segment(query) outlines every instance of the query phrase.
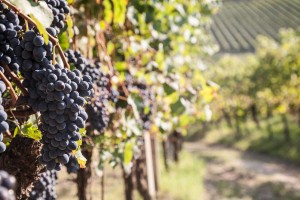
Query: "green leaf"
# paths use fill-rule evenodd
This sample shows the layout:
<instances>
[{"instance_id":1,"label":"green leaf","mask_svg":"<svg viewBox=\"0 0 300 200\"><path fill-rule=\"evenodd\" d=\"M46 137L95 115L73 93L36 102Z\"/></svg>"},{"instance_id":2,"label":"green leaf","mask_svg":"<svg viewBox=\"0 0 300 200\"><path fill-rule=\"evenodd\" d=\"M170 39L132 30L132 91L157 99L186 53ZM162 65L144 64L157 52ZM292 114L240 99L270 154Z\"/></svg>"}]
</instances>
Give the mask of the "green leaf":
<instances>
[{"instance_id":1,"label":"green leaf","mask_svg":"<svg viewBox=\"0 0 300 200\"><path fill-rule=\"evenodd\" d=\"M59 43L62 49L65 51L68 49L69 49L70 45L69 38L67 32L62 32L62 33L58 35Z\"/></svg>"},{"instance_id":2,"label":"green leaf","mask_svg":"<svg viewBox=\"0 0 300 200\"><path fill-rule=\"evenodd\" d=\"M30 14L30 18L31 17L34 22L35 20L36 26L37 24L37 29L38 29L40 34L43 36L45 43L46 44L48 44L49 40L48 32L47 31L41 22L32 14Z\"/></svg>"},{"instance_id":3,"label":"green leaf","mask_svg":"<svg viewBox=\"0 0 300 200\"><path fill-rule=\"evenodd\" d=\"M168 84L166 83L164 83L163 86L164 90L167 95L169 95L175 92L176 92L176 90Z\"/></svg>"},{"instance_id":4,"label":"green leaf","mask_svg":"<svg viewBox=\"0 0 300 200\"><path fill-rule=\"evenodd\" d=\"M34 16L35 19L39 19L40 24L41 24L45 27L50 27L51 23L52 25L53 18L53 14L51 10L47 5L46 2L42 1L37 2L37 3L31 0L9 0L12 4L16 5L24 14Z\"/></svg>"},{"instance_id":5,"label":"green leaf","mask_svg":"<svg viewBox=\"0 0 300 200\"><path fill-rule=\"evenodd\" d=\"M76 69L75 64L73 63L68 64L70 65L70 70L73 71Z\"/></svg>"},{"instance_id":6,"label":"green leaf","mask_svg":"<svg viewBox=\"0 0 300 200\"><path fill-rule=\"evenodd\" d=\"M116 62L115 65L115 69L118 71L123 71L127 70L127 66L125 62Z\"/></svg>"},{"instance_id":7,"label":"green leaf","mask_svg":"<svg viewBox=\"0 0 300 200\"><path fill-rule=\"evenodd\" d=\"M189 115L185 114L183 116L182 114L179 118L180 127L184 127L188 125L191 121L191 117Z\"/></svg>"},{"instance_id":8,"label":"green leaf","mask_svg":"<svg viewBox=\"0 0 300 200\"><path fill-rule=\"evenodd\" d=\"M150 106L145 106L144 109L144 114L147 115L150 111Z\"/></svg>"},{"instance_id":9,"label":"green leaf","mask_svg":"<svg viewBox=\"0 0 300 200\"><path fill-rule=\"evenodd\" d=\"M185 108L182 102L182 98L179 98L178 101L173 104L171 104L171 108L173 116L174 115L178 115L182 114L185 110Z\"/></svg>"},{"instance_id":10,"label":"green leaf","mask_svg":"<svg viewBox=\"0 0 300 200\"><path fill-rule=\"evenodd\" d=\"M14 137L18 134L20 134L24 136L25 137L26 137L36 140L40 140L42 139L42 135L40 130L38 129L37 125L36 125L32 123L27 123L22 125L21 124L20 130L17 126L16 129L14 131Z\"/></svg>"},{"instance_id":11,"label":"green leaf","mask_svg":"<svg viewBox=\"0 0 300 200\"><path fill-rule=\"evenodd\" d=\"M107 51L110 56L113 52L115 48L114 44L110 41L107 43Z\"/></svg>"}]
</instances>

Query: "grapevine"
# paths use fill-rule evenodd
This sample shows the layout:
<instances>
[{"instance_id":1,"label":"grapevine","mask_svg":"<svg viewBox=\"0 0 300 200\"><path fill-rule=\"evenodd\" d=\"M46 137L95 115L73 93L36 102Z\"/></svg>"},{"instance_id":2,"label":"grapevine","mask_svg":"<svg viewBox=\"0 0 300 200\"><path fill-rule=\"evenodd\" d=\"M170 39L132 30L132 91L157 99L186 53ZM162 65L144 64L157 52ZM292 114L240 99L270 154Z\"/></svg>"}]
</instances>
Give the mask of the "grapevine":
<instances>
[{"instance_id":1,"label":"grapevine","mask_svg":"<svg viewBox=\"0 0 300 200\"><path fill-rule=\"evenodd\" d=\"M177 26L178 20L188 21L188 16L182 16L178 14L174 5L170 2L158 1L164 9L168 7L174 15L167 16L154 2L146 0L145 5L137 1L107 1L25 0L20 3L16 0L0 0L0 126L0 166L18 179L16 190L16 199L56 199L55 187L58 172L65 164L68 173L77 173L78 196L82 199L86 199L89 180L93 173L92 160L95 152L100 152L100 159L98 166L102 169L107 162L122 166L126 174L134 173L146 180L150 175L144 169L146 162L145 156L147 139L145 135L171 134L177 126L185 130L186 126L179 123L182 115L195 114L184 108L199 100L197 95L191 95L190 91L195 85L190 81L182 81L199 69L193 68L189 74L173 61L175 56L182 53L175 47L180 46L183 50L182 37L175 33L165 34L165 29L170 31L172 23ZM196 15L200 8L201 3L197 3L197 8L190 9L191 15ZM136 20L137 16L145 16L148 9L152 10L147 20L140 18ZM180 37L174 44L169 42L173 38ZM142 189L145 196L150 197L146 192L148 186ZM170 96L171 92L178 93L172 100ZM165 130L165 123L171 123L170 128ZM185 8L188 4L177 1ZM180 82L184 87L175 87ZM188 103L181 105L181 99ZM200 32L192 31L191 36ZM167 20L161 21L161 17Z\"/></svg>"}]
</instances>

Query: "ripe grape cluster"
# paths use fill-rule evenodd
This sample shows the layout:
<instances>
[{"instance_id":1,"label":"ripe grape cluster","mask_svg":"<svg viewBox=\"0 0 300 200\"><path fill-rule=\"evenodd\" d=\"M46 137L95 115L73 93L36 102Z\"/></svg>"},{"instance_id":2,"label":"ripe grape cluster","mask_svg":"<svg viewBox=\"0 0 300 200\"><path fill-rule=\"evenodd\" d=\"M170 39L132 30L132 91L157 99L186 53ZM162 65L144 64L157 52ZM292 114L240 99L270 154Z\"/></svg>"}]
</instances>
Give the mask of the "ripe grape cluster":
<instances>
[{"instance_id":1,"label":"ripe grape cluster","mask_svg":"<svg viewBox=\"0 0 300 200\"><path fill-rule=\"evenodd\" d=\"M101 71L101 66L99 62L95 62L95 64L93 65L87 65L85 69L84 73L88 74L92 77L94 82L96 86L95 93L96 94L95 98L86 105L86 110L88 114L90 117L88 121L89 121L92 129L97 130L101 133L103 133L107 127L109 122L108 100L109 101L117 102L116 101L116 100L118 96L118 92L111 87L111 80L109 75Z\"/></svg>"},{"instance_id":2,"label":"ripe grape cluster","mask_svg":"<svg viewBox=\"0 0 300 200\"><path fill-rule=\"evenodd\" d=\"M68 49L65 53L66 58L67 58L69 63L72 65L74 65L74 67L82 72L83 72L85 68L88 63L87 61L82 55L79 51L75 51ZM93 80L93 77L92 78Z\"/></svg>"},{"instance_id":3,"label":"ripe grape cluster","mask_svg":"<svg viewBox=\"0 0 300 200\"><path fill-rule=\"evenodd\" d=\"M77 172L80 168L80 167L78 163L77 158L73 155L71 155L69 161L66 165L67 171L69 174L73 173L77 173Z\"/></svg>"},{"instance_id":4,"label":"ripe grape cluster","mask_svg":"<svg viewBox=\"0 0 300 200\"><path fill-rule=\"evenodd\" d=\"M0 200L16 200L14 191L16 186L16 181L15 177L10 175L5 171L0 170Z\"/></svg>"},{"instance_id":5,"label":"ripe grape cluster","mask_svg":"<svg viewBox=\"0 0 300 200\"><path fill-rule=\"evenodd\" d=\"M144 83L135 83L134 86L139 90L139 94L140 94L143 100L142 102L144 108L148 107L148 109L144 109L144 111L140 113L140 116L143 123L143 129L145 130L149 130L152 122L151 117L154 111L154 103L153 103L155 98L151 89L151 88Z\"/></svg>"},{"instance_id":6,"label":"ripe grape cluster","mask_svg":"<svg viewBox=\"0 0 300 200\"><path fill-rule=\"evenodd\" d=\"M52 58L53 46L51 42L46 45L43 38L33 30L25 32L21 41L19 51L17 55L21 64L20 71L24 78L23 85L28 88L30 98L28 104L32 107L34 111L39 111L41 114L41 121L40 128L43 135L42 140L43 145L41 162L47 165L48 170L55 169L60 170L62 164L66 164L69 160L70 154L72 150L76 150L78 146L77 142L81 137L79 131L80 128L84 128L85 121L87 120L87 115L83 108L85 101L85 97L92 96L93 90L90 76L82 75L79 70L69 71L59 64L52 64ZM51 29L48 29L50 34Z\"/></svg>"},{"instance_id":7,"label":"ripe grape cluster","mask_svg":"<svg viewBox=\"0 0 300 200\"><path fill-rule=\"evenodd\" d=\"M12 11L8 9L3 5L5 4L0 3L0 56L0 60L1 66L6 65L13 71L17 72L19 68L19 64L16 56L14 52L14 49L20 44L20 40L18 38L18 33L21 29L22 28L19 24L20 22L18 16ZM3 69L0 70L3 71Z\"/></svg>"},{"instance_id":8,"label":"ripe grape cluster","mask_svg":"<svg viewBox=\"0 0 300 200\"><path fill-rule=\"evenodd\" d=\"M86 111L89 117L88 121L92 130L98 130L101 134L108 125L109 121L109 112L107 106L107 101L110 100L115 102L118 96L118 92L111 87L111 83L109 75L102 72L100 62L95 62L89 61L83 57L79 51L68 50L65 54L69 62L74 65L75 68L82 71L82 73L91 77L95 87L95 93L94 97L86 106Z\"/></svg>"},{"instance_id":9,"label":"ripe grape cluster","mask_svg":"<svg viewBox=\"0 0 300 200\"><path fill-rule=\"evenodd\" d=\"M1 105L0 105L0 149L0 153L3 153L6 149L6 145L2 142L3 140L3 133L5 133L9 130L9 126L7 122L4 120L7 120L7 114L4 110L3 106ZM0 80L0 104L1 104L2 104L2 95L6 90L6 86L3 81Z\"/></svg>"},{"instance_id":10,"label":"ripe grape cluster","mask_svg":"<svg viewBox=\"0 0 300 200\"><path fill-rule=\"evenodd\" d=\"M66 16L65 15L70 13L70 9L66 0L45 0L48 6L51 10L54 16L53 23L52 21L51 27L55 28L56 32L59 33L60 33L61 29L63 29L65 25Z\"/></svg>"},{"instance_id":11,"label":"ripe grape cluster","mask_svg":"<svg viewBox=\"0 0 300 200\"><path fill-rule=\"evenodd\" d=\"M49 170L47 171L42 173L40 179L35 183L33 188L30 194L29 200L55 200L57 197L56 193L55 188L57 177L57 172L54 170Z\"/></svg>"}]
</instances>

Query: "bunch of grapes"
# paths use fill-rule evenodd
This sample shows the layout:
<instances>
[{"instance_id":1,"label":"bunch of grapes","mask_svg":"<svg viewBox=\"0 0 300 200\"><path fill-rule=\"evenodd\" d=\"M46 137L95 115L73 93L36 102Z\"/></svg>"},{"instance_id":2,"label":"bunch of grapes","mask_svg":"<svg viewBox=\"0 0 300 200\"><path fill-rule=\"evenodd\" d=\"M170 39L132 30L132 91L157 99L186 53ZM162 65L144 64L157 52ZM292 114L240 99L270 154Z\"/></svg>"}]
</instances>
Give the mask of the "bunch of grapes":
<instances>
[{"instance_id":1,"label":"bunch of grapes","mask_svg":"<svg viewBox=\"0 0 300 200\"><path fill-rule=\"evenodd\" d=\"M77 172L80 168L80 167L78 163L77 158L73 155L71 155L69 161L66 165L67 171L69 174L73 173L77 173Z\"/></svg>"},{"instance_id":2,"label":"bunch of grapes","mask_svg":"<svg viewBox=\"0 0 300 200\"><path fill-rule=\"evenodd\" d=\"M89 61L83 57L79 51L67 50L65 54L69 62L74 65L75 68L82 71L82 73L91 77L94 85L95 85L95 93L94 97L86 106L86 111L89 117L88 121L92 130L98 130L101 134L108 125L109 121L109 112L107 108L107 101L110 100L115 103L119 93L111 88L110 76L101 72L101 66L99 62L95 62Z\"/></svg>"},{"instance_id":3,"label":"bunch of grapes","mask_svg":"<svg viewBox=\"0 0 300 200\"><path fill-rule=\"evenodd\" d=\"M65 164L68 163L71 151L76 150L78 146L77 142L81 137L79 131L80 128L84 128L87 115L82 107L85 101L84 96L90 96L92 92L92 86L90 83L91 79L87 76L80 77L80 72L75 70L74 72L68 71L66 69L62 69L56 65L56 68L51 71L38 70L34 72L33 76L39 86L38 91L41 91L45 97L38 98L33 104L33 108L37 107L41 114L41 121L42 123L41 128L44 135L43 136L42 141L44 144L42 151L42 160L50 170L56 167L56 169L60 169L59 163ZM59 162L55 162L57 158Z\"/></svg>"},{"instance_id":4,"label":"bunch of grapes","mask_svg":"<svg viewBox=\"0 0 300 200\"><path fill-rule=\"evenodd\" d=\"M0 153L3 153L6 149L6 145L2 142L3 140L3 133L5 133L9 130L9 126L7 122L4 120L7 120L7 113L5 111L3 106L1 105L0 105L0 149ZM2 95L6 90L6 86L3 81L0 80L0 104L1 104L2 104Z\"/></svg>"},{"instance_id":5,"label":"bunch of grapes","mask_svg":"<svg viewBox=\"0 0 300 200\"><path fill-rule=\"evenodd\" d=\"M68 49L65 53L65 55L68 60L68 61L71 65L73 64L75 68L81 71L82 73L88 63L87 61L82 55L79 51L75 51ZM85 74L84 72L83 74Z\"/></svg>"},{"instance_id":6,"label":"bunch of grapes","mask_svg":"<svg viewBox=\"0 0 300 200\"><path fill-rule=\"evenodd\" d=\"M88 121L90 122L91 126L92 129L97 130L101 133L103 133L106 128L107 128L109 121L108 101L111 101L116 102L117 96L118 98L119 93L111 87L111 80L109 75L102 72L101 71L101 66L99 62L96 62L95 65L87 65L85 70L84 73L89 74L93 79L96 86L97 86L95 90L95 98L86 105L86 110L88 114L90 117Z\"/></svg>"},{"instance_id":7,"label":"bunch of grapes","mask_svg":"<svg viewBox=\"0 0 300 200\"><path fill-rule=\"evenodd\" d=\"M153 103L155 98L152 91L150 87L143 83L135 83L134 86L138 89L141 96L143 100L143 107L147 107L149 108L147 112L146 113L144 108L144 112L141 112L140 115L141 119L143 123L143 129L145 130L149 130L152 123L151 117L154 111L154 103Z\"/></svg>"},{"instance_id":8,"label":"bunch of grapes","mask_svg":"<svg viewBox=\"0 0 300 200\"><path fill-rule=\"evenodd\" d=\"M51 41L46 45L42 36L38 34L34 30L30 30L26 32L25 32L19 46L18 45L15 49L15 53L18 58L18 60L20 64L20 69L21 73L25 79L28 79L23 83L25 87L30 87L30 81L32 81L32 74L34 70L39 70L43 68L49 68L50 66L53 54L52 55L53 45Z\"/></svg>"},{"instance_id":9,"label":"bunch of grapes","mask_svg":"<svg viewBox=\"0 0 300 200\"><path fill-rule=\"evenodd\" d=\"M92 63L92 61L90 61L86 66L83 72L83 73L88 75L92 77L94 83L97 84L98 80L100 79L101 73L101 67L99 63Z\"/></svg>"},{"instance_id":10,"label":"bunch of grapes","mask_svg":"<svg viewBox=\"0 0 300 200\"><path fill-rule=\"evenodd\" d=\"M14 191L16 186L16 181L15 177L10 175L5 171L0 170L0 200L16 200Z\"/></svg>"},{"instance_id":11,"label":"bunch of grapes","mask_svg":"<svg viewBox=\"0 0 300 200\"><path fill-rule=\"evenodd\" d=\"M70 13L70 9L66 0L45 0L48 6L51 10L54 16L53 23L52 21L51 27L55 28L57 34L60 33L61 29L63 29L65 25L66 16L65 15Z\"/></svg>"},{"instance_id":12,"label":"bunch of grapes","mask_svg":"<svg viewBox=\"0 0 300 200\"><path fill-rule=\"evenodd\" d=\"M54 170L49 170L47 171L42 173L40 179L35 183L33 188L30 194L29 200L55 200L57 197L56 193L55 188L57 177L57 172Z\"/></svg>"},{"instance_id":13,"label":"bunch of grapes","mask_svg":"<svg viewBox=\"0 0 300 200\"><path fill-rule=\"evenodd\" d=\"M78 147L77 142L80 138L79 128L84 128L85 121L87 120L87 115L83 108L85 101L85 97L91 96L93 92L91 77L84 75L83 77L79 70L70 71L58 64L52 65L52 59L53 46L51 42L46 45L43 38L33 30L28 30L24 35L20 45L20 53L17 54L21 64L20 70L25 79L22 84L28 88L30 98L28 104L32 107L34 111L41 113L41 123L40 127L43 135L42 140L43 145L41 161L45 164L49 170L53 169L60 170L61 164L65 164L69 162L70 153Z\"/></svg>"},{"instance_id":14,"label":"bunch of grapes","mask_svg":"<svg viewBox=\"0 0 300 200\"><path fill-rule=\"evenodd\" d=\"M88 114L89 118L88 122L90 122L90 125L93 130L96 130L100 132L101 133L103 133L108 125L109 121L109 113L107 109L104 104L100 101L98 100L95 101L86 105L86 111Z\"/></svg>"},{"instance_id":15,"label":"bunch of grapes","mask_svg":"<svg viewBox=\"0 0 300 200\"><path fill-rule=\"evenodd\" d=\"M17 14L10 10L5 7L4 4L0 3L0 56L0 60L1 66L5 65L9 66L9 67L12 71L17 72L19 68L19 64L16 55L15 57L14 49L20 44L20 40L18 38L18 31L20 31L22 27L19 24L19 19Z\"/></svg>"}]
</instances>

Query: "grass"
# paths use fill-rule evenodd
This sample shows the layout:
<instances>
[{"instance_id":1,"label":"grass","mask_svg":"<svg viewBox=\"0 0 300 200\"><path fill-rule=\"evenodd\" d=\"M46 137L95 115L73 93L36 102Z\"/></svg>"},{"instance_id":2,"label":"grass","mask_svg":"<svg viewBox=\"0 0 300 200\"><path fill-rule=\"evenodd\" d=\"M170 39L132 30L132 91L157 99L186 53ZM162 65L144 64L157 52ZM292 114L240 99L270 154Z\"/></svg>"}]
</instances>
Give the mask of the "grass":
<instances>
[{"instance_id":1,"label":"grass","mask_svg":"<svg viewBox=\"0 0 300 200\"><path fill-rule=\"evenodd\" d=\"M159 187L158 200L199 200L203 194L204 186L203 187L204 171L204 162L197 157L185 151L180 154L180 162L177 164L171 162L169 173L164 169L162 159L159 165ZM124 184L121 171L119 168L113 169L109 167L106 167L105 180L105 200L124 200ZM76 194L77 191L75 182L71 181L76 177L67 174L65 170L62 170L59 174L59 179L57 187L58 199L63 200L77 199ZM100 190L101 178L94 175L92 181L92 186L89 190L91 191L93 199L100 199L101 189ZM143 200L136 191L134 195L134 200Z\"/></svg>"},{"instance_id":2,"label":"grass","mask_svg":"<svg viewBox=\"0 0 300 200\"><path fill-rule=\"evenodd\" d=\"M161 170L160 183L160 187L161 193L167 193L171 195L170 200L194 200L203 199L204 191L204 184L203 186L204 180L205 168L203 160L201 160L195 156L185 151L180 154L180 159L178 164L171 164L169 171ZM164 199L163 197L159 199Z\"/></svg>"},{"instance_id":3,"label":"grass","mask_svg":"<svg viewBox=\"0 0 300 200\"><path fill-rule=\"evenodd\" d=\"M204 133L200 133L203 141L209 144L221 144L238 149L243 151L248 150L256 152L262 153L273 156L300 164L300 128L297 123L294 117L290 116L288 118L289 130L290 128L291 141L289 142L285 140L283 132L284 128L280 116L277 116L270 119L272 134L268 128L267 123L265 119L260 120L261 128L257 128L253 121L249 120L241 124L241 131L237 134L235 129L228 127L225 123L221 123L219 127L214 126L210 126L209 130ZM197 129L194 126L193 130ZM200 129L198 126L198 131Z\"/></svg>"}]
</instances>

